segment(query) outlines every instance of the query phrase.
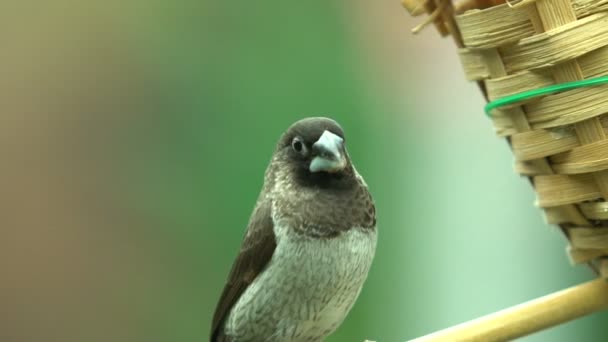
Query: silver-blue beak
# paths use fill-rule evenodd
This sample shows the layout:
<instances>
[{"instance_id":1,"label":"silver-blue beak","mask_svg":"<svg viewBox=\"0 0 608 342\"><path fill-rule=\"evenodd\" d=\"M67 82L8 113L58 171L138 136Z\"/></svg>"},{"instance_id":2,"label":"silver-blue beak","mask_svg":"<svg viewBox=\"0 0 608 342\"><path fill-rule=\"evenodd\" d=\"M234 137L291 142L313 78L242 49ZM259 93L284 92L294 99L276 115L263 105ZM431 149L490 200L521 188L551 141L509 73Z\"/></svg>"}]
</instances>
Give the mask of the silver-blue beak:
<instances>
[{"instance_id":1,"label":"silver-blue beak","mask_svg":"<svg viewBox=\"0 0 608 342\"><path fill-rule=\"evenodd\" d=\"M320 172L322 171L331 173L341 171L346 165L346 158L344 154L343 139L337 135L329 131L325 130L319 139L313 144L312 149L313 155L315 156L312 160L309 167L310 172Z\"/></svg>"}]
</instances>

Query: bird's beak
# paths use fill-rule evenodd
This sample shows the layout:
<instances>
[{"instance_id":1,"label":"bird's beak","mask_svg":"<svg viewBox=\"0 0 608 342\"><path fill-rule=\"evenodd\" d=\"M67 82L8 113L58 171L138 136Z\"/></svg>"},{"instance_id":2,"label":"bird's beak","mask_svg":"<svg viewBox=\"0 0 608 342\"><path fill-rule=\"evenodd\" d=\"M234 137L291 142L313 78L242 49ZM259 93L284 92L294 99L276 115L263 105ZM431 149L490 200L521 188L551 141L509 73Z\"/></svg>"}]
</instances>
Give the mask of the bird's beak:
<instances>
[{"instance_id":1,"label":"bird's beak","mask_svg":"<svg viewBox=\"0 0 608 342\"><path fill-rule=\"evenodd\" d=\"M312 150L314 157L311 162L309 168L310 172L320 172L322 171L332 173L337 172L345 168L346 164L346 159L343 146L343 139L337 135L326 130L325 130L319 139L312 145Z\"/></svg>"}]
</instances>

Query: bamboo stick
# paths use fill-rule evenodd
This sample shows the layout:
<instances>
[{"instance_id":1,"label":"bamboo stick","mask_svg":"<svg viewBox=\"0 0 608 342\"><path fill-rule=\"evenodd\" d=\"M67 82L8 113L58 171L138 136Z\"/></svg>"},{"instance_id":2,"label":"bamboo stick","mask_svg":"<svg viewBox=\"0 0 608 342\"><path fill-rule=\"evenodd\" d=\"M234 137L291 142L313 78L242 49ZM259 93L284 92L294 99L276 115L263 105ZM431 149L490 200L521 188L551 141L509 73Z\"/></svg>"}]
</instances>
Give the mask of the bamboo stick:
<instances>
[{"instance_id":1,"label":"bamboo stick","mask_svg":"<svg viewBox=\"0 0 608 342\"><path fill-rule=\"evenodd\" d=\"M513 307L416 339L409 342L482 342L494 342L507 341L527 335L608 308L608 282L603 279L597 279Z\"/></svg>"}]
</instances>

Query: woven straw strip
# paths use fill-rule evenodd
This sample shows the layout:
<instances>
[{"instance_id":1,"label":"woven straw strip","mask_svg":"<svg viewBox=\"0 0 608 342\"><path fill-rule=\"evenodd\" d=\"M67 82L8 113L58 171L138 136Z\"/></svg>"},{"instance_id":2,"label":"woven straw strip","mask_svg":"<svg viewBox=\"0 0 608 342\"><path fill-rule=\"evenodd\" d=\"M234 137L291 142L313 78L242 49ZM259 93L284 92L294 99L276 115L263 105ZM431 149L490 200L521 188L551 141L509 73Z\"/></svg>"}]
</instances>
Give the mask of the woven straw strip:
<instances>
[{"instance_id":1,"label":"woven straw strip","mask_svg":"<svg viewBox=\"0 0 608 342\"><path fill-rule=\"evenodd\" d=\"M505 49L503 55L507 72L513 72L524 69L529 69L549 66L584 55L589 52L608 45L608 13L600 13L574 23L541 35L537 35L520 41L517 45ZM459 49L459 56L463 65L467 79L472 80L479 80L489 78L488 66L483 64L484 59L483 54L485 50L475 50L467 48ZM591 55L588 61L583 60L581 64L585 76L605 74L606 63L598 63L606 58L608 51L604 50ZM538 86L546 85L546 78L542 80ZM521 85L526 82L516 82Z\"/></svg>"},{"instance_id":2,"label":"woven straw strip","mask_svg":"<svg viewBox=\"0 0 608 342\"><path fill-rule=\"evenodd\" d=\"M483 62L486 60L482 54L487 50L474 50L466 48L462 48L458 50L458 54L462 64L466 78L471 81L480 80L490 78L490 72L487 65Z\"/></svg>"},{"instance_id":3,"label":"woven straw strip","mask_svg":"<svg viewBox=\"0 0 608 342\"><path fill-rule=\"evenodd\" d=\"M509 8L507 4L491 7L484 10L478 10L466 12L465 14L457 17L456 20L459 26L465 46L472 48L494 48L501 45L515 42L522 38L530 36L534 33L534 29L525 10L514 10Z\"/></svg>"},{"instance_id":4,"label":"woven straw strip","mask_svg":"<svg viewBox=\"0 0 608 342\"><path fill-rule=\"evenodd\" d=\"M604 116L600 118L600 122L603 128L606 133L607 136L608 134L608 116Z\"/></svg>"},{"instance_id":5,"label":"woven straw strip","mask_svg":"<svg viewBox=\"0 0 608 342\"><path fill-rule=\"evenodd\" d=\"M513 125L512 119L509 116L508 112L501 110L495 110L493 120L495 129L495 133L499 136L503 137L510 136L518 132L518 131Z\"/></svg>"},{"instance_id":6,"label":"woven straw strip","mask_svg":"<svg viewBox=\"0 0 608 342\"><path fill-rule=\"evenodd\" d=\"M494 121L495 133L499 136L504 137L512 135L518 132L513 125L512 119L508 117L508 115L505 111L501 110L495 110L493 120Z\"/></svg>"},{"instance_id":7,"label":"woven straw strip","mask_svg":"<svg viewBox=\"0 0 608 342\"><path fill-rule=\"evenodd\" d=\"M537 193L537 205L541 207L551 207L597 199L601 197L601 195L597 188L593 175L589 174L575 175L567 175L556 174L552 175L542 175L534 177L534 183Z\"/></svg>"},{"instance_id":8,"label":"woven straw strip","mask_svg":"<svg viewBox=\"0 0 608 342\"><path fill-rule=\"evenodd\" d=\"M587 203L583 203L579 205L580 208L583 214L590 219L597 220L608 220L608 202L589 202Z\"/></svg>"},{"instance_id":9,"label":"woven straw strip","mask_svg":"<svg viewBox=\"0 0 608 342\"><path fill-rule=\"evenodd\" d=\"M608 90L608 85L578 89L547 96L537 101L525 105L525 109L531 126L536 129L541 128L548 128L572 124L598 116L608 112L608 96L606 95Z\"/></svg>"},{"instance_id":10,"label":"woven straw strip","mask_svg":"<svg viewBox=\"0 0 608 342\"><path fill-rule=\"evenodd\" d=\"M563 174L574 174L595 172L608 169L608 140L600 140L593 143L574 148L570 151L553 156L551 159L554 171Z\"/></svg>"},{"instance_id":11,"label":"woven straw strip","mask_svg":"<svg viewBox=\"0 0 608 342\"><path fill-rule=\"evenodd\" d=\"M544 208L544 216L547 223L552 224L563 224L567 223L576 225L580 226L584 226L588 224L588 221L584 219L572 219L577 217L577 214L580 215L577 206L569 205L560 206Z\"/></svg>"},{"instance_id":12,"label":"woven straw strip","mask_svg":"<svg viewBox=\"0 0 608 342\"><path fill-rule=\"evenodd\" d=\"M599 270L600 276L604 278L608 278L608 260L604 258L604 259L601 260L599 266Z\"/></svg>"},{"instance_id":13,"label":"woven straw strip","mask_svg":"<svg viewBox=\"0 0 608 342\"><path fill-rule=\"evenodd\" d=\"M608 74L608 63L605 62L608 61L608 46L589 53L577 59L585 78L590 78L604 75Z\"/></svg>"},{"instance_id":14,"label":"woven straw strip","mask_svg":"<svg viewBox=\"0 0 608 342\"><path fill-rule=\"evenodd\" d=\"M546 157L562 152L568 151L579 146L578 140L573 130L564 128L557 130L537 130L514 134L511 138L513 152L517 160L523 161Z\"/></svg>"},{"instance_id":15,"label":"woven straw strip","mask_svg":"<svg viewBox=\"0 0 608 342\"><path fill-rule=\"evenodd\" d=\"M481 48L486 49L510 44L534 34L535 29L530 21L528 10L524 7L512 8L505 4L481 10L473 10L461 15L456 18L465 46L472 48ZM608 0L574 0L573 4L575 12L577 18L581 19L595 13L608 10Z\"/></svg>"},{"instance_id":16,"label":"woven straw strip","mask_svg":"<svg viewBox=\"0 0 608 342\"><path fill-rule=\"evenodd\" d=\"M604 255L608 255L608 249L585 249L575 248L570 245L567 250L571 263L576 264L585 263L593 259L600 257Z\"/></svg>"},{"instance_id":17,"label":"woven straw strip","mask_svg":"<svg viewBox=\"0 0 608 342\"><path fill-rule=\"evenodd\" d=\"M554 171L550 167L540 163L538 161L544 159L534 159L536 160L522 161L516 161L514 165L514 171L522 175L529 176L534 176L550 174Z\"/></svg>"},{"instance_id":18,"label":"woven straw strip","mask_svg":"<svg viewBox=\"0 0 608 342\"><path fill-rule=\"evenodd\" d=\"M553 76L546 70L536 70L534 71L524 71L501 78L487 80L486 83L488 98L492 100L512 95L523 91L541 88L554 84ZM589 78L601 76L608 74L608 47L604 47L580 57L578 61L584 77Z\"/></svg>"},{"instance_id":19,"label":"woven straw strip","mask_svg":"<svg viewBox=\"0 0 608 342\"><path fill-rule=\"evenodd\" d=\"M579 228L571 228L569 231L570 235L571 243L575 248L588 249L602 249L608 246L608 228L587 228L581 227Z\"/></svg>"},{"instance_id":20,"label":"woven straw strip","mask_svg":"<svg viewBox=\"0 0 608 342\"><path fill-rule=\"evenodd\" d=\"M495 129L497 135L502 137L507 136L513 135L517 133L517 131L514 127L512 121L509 117L508 112L503 109L501 110L495 110L493 116L493 121ZM601 124L605 133L603 134L608 136L608 117L601 117ZM542 128L543 124L549 126L554 126L546 123L541 123L539 124L533 124L531 128L537 129ZM564 118L562 122L565 124L569 122L577 121L576 118L571 120ZM600 98L601 103L605 101L601 98L601 93L597 94Z\"/></svg>"},{"instance_id":21,"label":"woven straw strip","mask_svg":"<svg viewBox=\"0 0 608 342\"><path fill-rule=\"evenodd\" d=\"M577 18L581 18L590 15L590 14L608 10L608 0L599 0L601 1L593 0L583 0L581 1L573 1L572 6L576 14Z\"/></svg>"},{"instance_id":22,"label":"woven straw strip","mask_svg":"<svg viewBox=\"0 0 608 342\"><path fill-rule=\"evenodd\" d=\"M545 71L534 72L524 71L524 72L495 79L490 79L485 82L487 89L489 100L493 100L525 91L541 88L554 84L554 81L551 75Z\"/></svg>"},{"instance_id":23,"label":"woven straw strip","mask_svg":"<svg viewBox=\"0 0 608 342\"><path fill-rule=\"evenodd\" d=\"M608 45L608 13L597 13L585 18L559 27L547 32L522 39L516 45L508 46L501 50L505 67L508 73L545 67L550 67L579 57L587 53L602 47Z\"/></svg>"}]
</instances>

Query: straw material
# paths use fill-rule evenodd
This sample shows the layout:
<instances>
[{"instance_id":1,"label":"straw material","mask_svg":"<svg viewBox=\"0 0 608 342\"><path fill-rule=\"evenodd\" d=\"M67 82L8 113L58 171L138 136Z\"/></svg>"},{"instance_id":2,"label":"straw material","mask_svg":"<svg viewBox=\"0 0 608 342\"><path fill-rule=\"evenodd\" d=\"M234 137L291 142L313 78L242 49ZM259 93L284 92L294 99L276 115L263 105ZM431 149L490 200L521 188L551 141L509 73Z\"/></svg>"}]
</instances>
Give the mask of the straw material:
<instances>
[{"instance_id":1,"label":"straw material","mask_svg":"<svg viewBox=\"0 0 608 342\"><path fill-rule=\"evenodd\" d=\"M478 82L487 99L493 100L525 91L577 80L608 75L608 0L524 0L505 3L493 0L466 0L454 4L440 0L404 0L413 15L432 14L432 21L442 34L449 33L454 37L467 79ZM608 179L608 84L556 93L495 110L492 119L497 134L508 139L515 158L515 170L530 179L537 193L537 205L544 210L547 222L559 225L570 242L568 252L572 263L586 263L603 276L608 277Z\"/></svg>"}]
</instances>

